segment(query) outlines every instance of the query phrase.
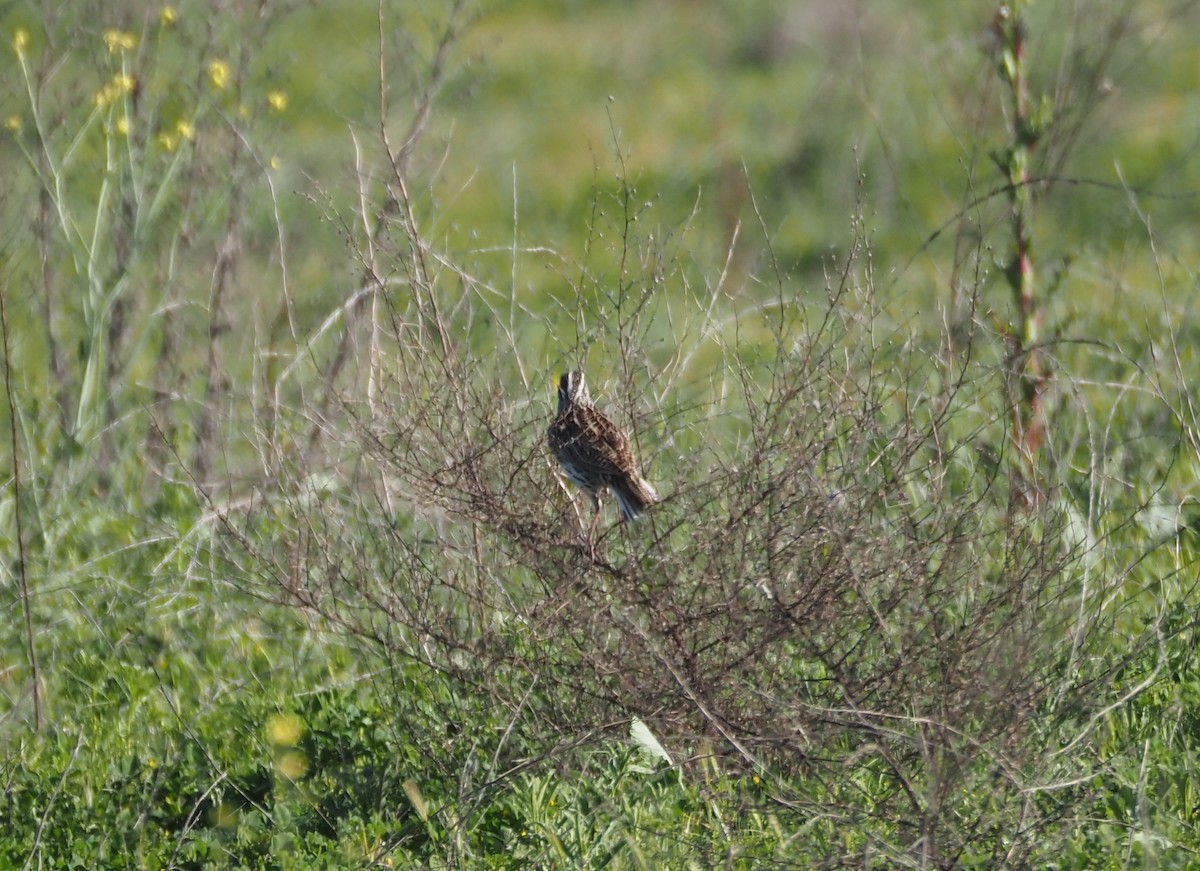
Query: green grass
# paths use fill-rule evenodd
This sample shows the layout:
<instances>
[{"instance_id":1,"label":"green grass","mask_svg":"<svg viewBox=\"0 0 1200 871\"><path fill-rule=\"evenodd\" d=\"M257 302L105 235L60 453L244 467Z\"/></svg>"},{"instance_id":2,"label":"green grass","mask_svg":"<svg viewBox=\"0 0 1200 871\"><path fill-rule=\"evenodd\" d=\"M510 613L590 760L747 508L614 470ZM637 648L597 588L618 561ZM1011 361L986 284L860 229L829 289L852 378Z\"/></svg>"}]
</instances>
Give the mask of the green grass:
<instances>
[{"instance_id":1,"label":"green grass","mask_svg":"<svg viewBox=\"0 0 1200 871\"><path fill-rule=\"evenodd\" d=\"M0 285L6 308L10 394L0 414L0 867L997 867L1187 867L1197 856L1196 508L1200 429L1193 406L1197 72L1194 6L1100 4L1075 18L1049 3L1025 3L1031 97L1062 96L1054 127L1032 146L1035 176L1061 180L1037 191L1030 224L1049 372L1046 439L1032 463L1021 457L1005 392L1015 317L1004 270L1013 243L995 154L1009 139L1005 90L986 51L991 11L947 1L897 10L764 2L737 4L538 3L385 5L388 143L399 149L452 19L436 93L400 190L379 138L379 9L352 3L284 10L235 7L217 20L181 3L176 20L74 4L1 12ZM581 363L604 407L629 427L664 501L637 527L602 527L598 559L578 542L575 508L541 448L557 371ZM629 737L634 716L645 722L673 765ZM1020 506L1032 467L1046 495L1036 511ZM131 48L106 48L108 28L133 35Z\"/></svg>"}]
</instances>

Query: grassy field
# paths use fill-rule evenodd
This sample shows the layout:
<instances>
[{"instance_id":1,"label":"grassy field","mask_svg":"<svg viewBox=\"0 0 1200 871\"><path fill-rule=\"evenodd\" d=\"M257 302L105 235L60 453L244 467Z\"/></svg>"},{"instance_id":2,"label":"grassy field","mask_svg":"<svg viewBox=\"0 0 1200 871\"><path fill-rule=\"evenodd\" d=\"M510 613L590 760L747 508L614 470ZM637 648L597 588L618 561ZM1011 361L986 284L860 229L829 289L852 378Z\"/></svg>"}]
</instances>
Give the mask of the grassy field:
<instances>
[{"instance_id":1,"label":"grassy field","mask_svg":"<svg viewBox=\"0 0 1200 871\"><path fill-rule=\"evenodd\" d=\"M0 867L493 868L1185 868L1200 863L1200 672L1196 671L1200 428L1195 402L1200 13L1196 3L962 4L514 2L172 5L31 3L1 9L0 269L5 369L0 425ZM662 501L636 524L619 524L610 498L590 546L591 504L560 477L544 443L559 371L579 366L605 411L627 428Z\"/></svg>"}]
</instances>

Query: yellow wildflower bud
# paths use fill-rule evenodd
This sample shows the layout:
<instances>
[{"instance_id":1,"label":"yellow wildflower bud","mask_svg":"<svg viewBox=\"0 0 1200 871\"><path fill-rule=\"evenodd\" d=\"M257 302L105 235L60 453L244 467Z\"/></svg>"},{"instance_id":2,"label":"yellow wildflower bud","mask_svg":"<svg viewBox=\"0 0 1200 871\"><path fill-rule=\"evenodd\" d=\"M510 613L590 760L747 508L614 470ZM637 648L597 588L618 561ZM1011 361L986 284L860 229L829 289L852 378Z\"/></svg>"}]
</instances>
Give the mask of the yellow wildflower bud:
<instances>
[{"instance_id":1,"label":"yellow wildflower bud","mask_svg":"<svg viewBox=\"0 0 1200 871\"><path fill-rule=\"evenodd\" d=\"M112 28L103 31L103 39L110 53L116 53L131 50L136 47L136 37L132 34Z\"/></svg>"},{"instance_id":2,"label":"yellow wildflower bud","mask_svg":"<svg viewBox=\"0 0 1200 871\"><path fill-rule=\"evenodd\" d=\"M278 770L283 776L290 780L298 780L306 774L308 769L308 762L304 754L295 751L282 754L277 762Z\"/></svg>"},{"instance_id":3,"label":"yellow wildflower bud","mask_svg":"<svg viewBox=\"0 0 1200 871\"><path fill-rule=\"evenodd\" d=\"M14 49L18 55L23 55L26 48L28 47L30 38L28 31L24 28L17 28L13 35L12 44Z\"/></svg>"},{"instance_id":4,"label":"yellow wildflower bud","mask_svg":"<svg viewBox=\"0 0 1200 871\"><path fill-rule=\"evenodd\" d=\"M300 717L294 714L278 714L270 717L267 722L267 736L271 743L278 746L293 746L301 739L303 732L303 723Z\"/></svg>"},{"instance_id":5,"label":"yellow wildflower bud","mask_svg":"<svg viewBox=\"0 0 1200 871\"><path fill-rule=\"evenodd\" d=\"M228 86L230 78L230 69L228 64L222 60L215 60L209 63L209 77L213 87L219 90L223 90Z\"/></svg>"},{"instance_id":6,"label":"yellow wildflower bud","mask_svg":"<svg viewBox=\"0 0 1200 871\"><path fill-rule=\"evenodd\" d=\"M188 120L181 119L176 124L176 132L182 139L190 141L194 139L195 132L192 124Z\"/></svg>"},{"instance_id":7,"label":"yellow wildflower bud","mask_svg":"<svg viewBox=\"0 0 1200 871\"><path fill-rule=\"evenodd\" d=\"M94 95L94 101L97 107L104 108L116 99L117 93L111 83L106 85L103 89Z\"/></svg>"},{"instance_id":8,"label":"yellow wildflower bud","mask_svg":"<svg viewBox=\"0 0 1200 871\"><path fill-rule=\"evenodd\" d=\"M5 126L10 132L17 133L22 129L23 123L21 117L15 113L7 117L5 121Z\"/></svg>"},{"instance_id":9,"label":"yellow wildflower bud","mask_svg":"<svg viewBox=\"0 0 1200 871\"><path fill-rule=\"evenodd\" d=\"M175 7L169 5L162 8L160 15L160 21L163 27L169 27L176 23L179 17L179 14Z\"/></svg>"},{"instance_id":10,"label":"yellow wildflower bud","mask_svg":"<svg viewBox=\"0 0 1200 871\"><path fill-rule=\"evenodd\" d=\"M271 109L277 112L281 112L287 107L288 101L287 95L283 91L275 90L267 93L267 100Z\"/></svg>"}]
</instances>

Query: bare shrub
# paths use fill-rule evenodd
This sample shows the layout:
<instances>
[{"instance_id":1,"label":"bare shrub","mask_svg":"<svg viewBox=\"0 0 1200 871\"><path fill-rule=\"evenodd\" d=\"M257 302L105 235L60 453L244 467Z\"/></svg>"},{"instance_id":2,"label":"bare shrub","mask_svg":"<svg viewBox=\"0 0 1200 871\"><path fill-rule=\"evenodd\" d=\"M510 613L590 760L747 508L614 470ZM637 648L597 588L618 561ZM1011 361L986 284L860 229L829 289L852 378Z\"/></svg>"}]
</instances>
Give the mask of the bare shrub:
<instances>
[{"instance_id":1,"label":"bare shrub","mask_svg":"<svg viewBox=\"0 0 1200 871\"><path fill-rule=\"evenodd\" d=\"M884 328L860 236L817 300L779 280L775 296L695 338L720 347L706 377L688 345L653 366L637 349L658 326L678 280L626 222L620 252L648 268L618 291L633 313L622 321L592 310L599 345L627 350L608 370L628 373L600 398L637 437L651 477L666 498L639 523L622 525L608 503L595 558L583 538L590 507L563 484L543 442L553 402L551 371L525 379L528 359L516 333L497 346L495 292L427 246L403 204L392 231L405 240L377 294L386 305L370 400L340 389L341 418L322 419L322 438L302 463L283 463L278 490L263 500L291 532L262 553L243 530L233 537L278 596L366 640L391 663L435 670L509 717L527 742L545 751L639 716L686 753L714 754L725 773L760 778L768 806L812 824L814 854L833 861L846 850L949 865L969 855L995 862L1026 857L1047 817L1037 810L1029 787L1051 777L1053 757L1046 738L1061 710L1092 710L1090 677L1063 678L1093 640L1099 617L1072 580L1081 549L1063 534L1062 502L1051 499L1035 514L1012 506L1001 454L1006 443L1000 366L950 363L922 350L918 336Z\"/></svg>"},{"instance_id":2,"label":"bare shrub","mask_svg":"<svg viewBox=\"0 0 1200 871\"><path fill-rule=\"evenodd\" d=\"M637 716L674 748L696 783L722 772L722 800L737 812L770 811L805 834L805 854L828 864L1025 865L1043 845L1042 836L1086 798L1086 773L1073 758L1102 711L1132 696L1119 655L1096 656L1116 618L1102 603L1109 591L1082 583L1092 541L1072 526L1075 508L1064 483L1079 446L1068 423L1069 403L1058 404L1039 457L1038 499L1028 500L1011 436L1011 370L994 332L987 348L971 346L989 328L984 317L954 324L954 340L893 324L875 282L862 219L820 288L798 286L774 264L763 232L764 262L734 299L719 278L688 262L678 237L657 241L629 183L597 192L587 261L559 300L536 308L485 279L486 269L432 243L410 160L436 89L437 64L401 147L383 141L390 176L378 191L365 178L354 240L362 287L338 314L345 326L330 360L313 357L325 380L319 401L277 404L259 447L271 485L246 513L221 511L239 572L264 578L264 592L364 640L395 674L436 673L507 726L445 753L447 774L482 743L494 753L485 791L593 736L621 732ZM552 415L553 377L558 369L587 366L601 403L633 435L647 475L665 497L639 524L614 524L611 504L595 552L584 540L587 507L561 480L543 441ZM959 291L972 315L985 279ZM255 534L258 510L270 511L269 535ZM534 336L550 336L561 352L538 351ZM513 249L513 258L541 259L549 252ZM743 775L758 788L728 791Z\"/></svg>"}]
</instances>

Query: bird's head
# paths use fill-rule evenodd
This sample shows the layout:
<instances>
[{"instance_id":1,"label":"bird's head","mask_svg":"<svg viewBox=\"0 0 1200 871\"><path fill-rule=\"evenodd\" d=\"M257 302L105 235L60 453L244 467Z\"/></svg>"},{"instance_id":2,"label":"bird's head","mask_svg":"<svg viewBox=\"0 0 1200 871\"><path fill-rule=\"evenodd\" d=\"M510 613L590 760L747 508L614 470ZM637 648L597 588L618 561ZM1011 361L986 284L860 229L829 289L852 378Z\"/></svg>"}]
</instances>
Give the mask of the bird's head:
<instances>
[{"instance_id":1,"label":"bird's head","mask_svg":"<svg viewBox=\"0 0 1200 871\"><path fill-rule=\"evenodd\" d=\"M572 403L590 404L590 398L583 374L579 371L568 371L561 375L558 382L558 394L559 398L558 409L560 414L566 411Z\"/></svg>"}]
</instances>

